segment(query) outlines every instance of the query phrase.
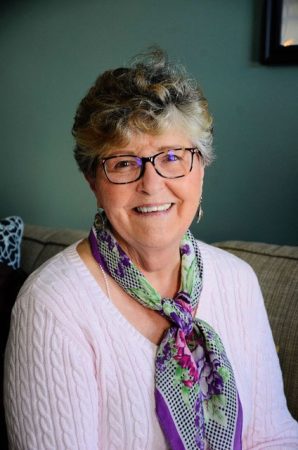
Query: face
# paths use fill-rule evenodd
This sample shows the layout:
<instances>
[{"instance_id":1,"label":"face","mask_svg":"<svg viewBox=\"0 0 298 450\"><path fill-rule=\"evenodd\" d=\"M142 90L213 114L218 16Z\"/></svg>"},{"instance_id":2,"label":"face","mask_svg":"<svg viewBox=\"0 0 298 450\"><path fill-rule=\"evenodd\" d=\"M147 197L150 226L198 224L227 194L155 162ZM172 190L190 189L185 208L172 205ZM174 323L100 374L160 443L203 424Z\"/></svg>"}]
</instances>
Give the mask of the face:
<instances>
[{"instance_id":1,"label":"face","mask_svg":"<svg viewBox=\"0 0 298 450\"><path fill-rule=\"evenodd\" d=\"M163 178L157 174L153 166L149 161L146 165L145 172L141 179L133 183L119 185L113 184L107 179L101 166L98 167L95 179L88 178L89 183L96 196L98 205L104 209L118 241L125 251L129 254L147 252L151 249L163 251L163 249L178 248L182 237L191 224L197 210L202 191L204 168L200 157L194 155L192 171L183 178L171 179ZM152 156L164 148L193 147L192 143L184 133L176 129L171 129L158 136L146 134L136 135L130 139L129 146L111 148L107 156L126 154L131 154L139 156Z\"/></svg>"}]
</instances>

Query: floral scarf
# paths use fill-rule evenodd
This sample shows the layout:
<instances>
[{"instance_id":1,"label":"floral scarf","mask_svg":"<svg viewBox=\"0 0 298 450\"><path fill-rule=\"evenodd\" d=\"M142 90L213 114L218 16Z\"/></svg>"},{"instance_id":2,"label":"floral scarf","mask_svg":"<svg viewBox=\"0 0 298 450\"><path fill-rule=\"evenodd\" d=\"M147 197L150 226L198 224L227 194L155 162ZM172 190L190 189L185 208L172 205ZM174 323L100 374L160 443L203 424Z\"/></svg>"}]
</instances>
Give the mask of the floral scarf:
<instances>
[{"instance_id":1,"label":"floral scarf","mask_svg":"<svg viewBox=\"0 0 298 450\"><path fill-rule=\"evenodd\" d=\"M156 411L161 427L172 450L191 450L195 449L206 450L241 450L242 410L232 369L220 338L210 325L200 319L191 316L197 306L202 288L202 259L198 245L191 232L187 231L180 244L181 264L181 288L174 298L162 298L128 257L117 242L108 226L104 213L96 215L89 237L93 256L106 272L131 296L143 305L158 312L173 324L165 333L157 351L155 373L155 389Z\"/></svg>"}]
</instances>

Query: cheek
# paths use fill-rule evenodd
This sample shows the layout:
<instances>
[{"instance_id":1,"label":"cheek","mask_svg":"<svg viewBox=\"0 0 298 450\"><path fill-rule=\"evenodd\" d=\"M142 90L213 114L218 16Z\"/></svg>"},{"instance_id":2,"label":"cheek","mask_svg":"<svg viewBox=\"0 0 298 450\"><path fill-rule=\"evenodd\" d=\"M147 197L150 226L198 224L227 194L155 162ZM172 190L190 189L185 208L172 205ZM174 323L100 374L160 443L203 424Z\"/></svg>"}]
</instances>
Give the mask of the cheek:
<instances>
[{"instance_id":1,"label":"cheek","mask_svg":"<svg viewBox=\"0 0 298 450\"><path fill-rule=\"evenodd\" d=\"M130 194L129 190L125 188L125 185L120 186L114 185L104 180L100 180L96 185L95 194L97 201L98 206L102 208L109 214L117 214L121 210L125 209L125 208L128 203L130 198Z\"/></svg>"},{"instance_id":2,"label":"cheek","mask_svg":"<svg viewBox=\"0 0 298 450\"><path fill-rule=\"evenodd\" d=\"M202 195L203 186L204 174L204 169L203 165L199 162L198 166L193 175L194 175L194 178L193 183L195 187L195 189L194 189L198 196L199 199L199 201Z\"/></svg>"},{"instance_id":3,"label":"cheek","mask_svg":"<svg viewBox=\"0 0 298 450\"><path fill-rule=\"evenodd\" d=\"M196 177L195 175L191 180L184 191L186 205L187 205L189 213L194 216L195 215L200 203L200 200L202 196L203 178L199 176L199 172Z\"/></svg>"},{"instance_id":4,"label":"cheek","mask_svg":"<svg viewBox=\"0 0 298 450\"><path fill-rule=\"evenodd\" d=\"M190 177L186 186L185 187L185 195L191 200L196 203L200 198L202 194L203 183L204 173L204 169L200 166L196 166L192 172L190 173Z\"/></svg>"}]
</instances>

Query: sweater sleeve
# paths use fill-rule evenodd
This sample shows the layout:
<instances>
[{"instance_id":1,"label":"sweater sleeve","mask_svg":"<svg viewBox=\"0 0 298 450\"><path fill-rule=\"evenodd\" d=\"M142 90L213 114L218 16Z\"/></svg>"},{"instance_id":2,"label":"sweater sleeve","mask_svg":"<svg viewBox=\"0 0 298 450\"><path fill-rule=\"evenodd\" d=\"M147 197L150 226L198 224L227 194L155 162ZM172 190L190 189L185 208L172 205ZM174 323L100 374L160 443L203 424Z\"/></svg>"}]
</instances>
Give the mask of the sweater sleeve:
<instances>
[{"instance_id":1,"label":"sweater sleeve","mask_svg":"<svg viewBox=\"0 0 298 450\"><path fill-rule=\"evenodd\" d=\"M244 439L243 446L246 449L263 450L267 449L274 450L283 450L298 449L298 425L291 416L288 411L284 394L282 377L279 362L270 327L261 291L255 275L249 267L248 272L251 289L247 290L250 297L249 303L253 308L253 312L251 316L249 333L250 339L252 361L250 363L254 376L252 382L252 419Z\"/></svg>"},{"instance_id":2,"label":"sweater sleeve","mask_svg":"<svg viewBox=\"0 0 298 450\"><path fill-rule=\"evenodd\" d=\"M61 450L70 449L88 450L98 448L98 392L92 360L92 353L86 349L79 339L75 339L75 333L67 328L67 324L57 318L36 295L32 289L28 289L19 298L13 310L10 333L6 350L4 391L6 416L10 448L20 450L34 449L38 450L49 449Z\"/></svg>"}]
</instances>

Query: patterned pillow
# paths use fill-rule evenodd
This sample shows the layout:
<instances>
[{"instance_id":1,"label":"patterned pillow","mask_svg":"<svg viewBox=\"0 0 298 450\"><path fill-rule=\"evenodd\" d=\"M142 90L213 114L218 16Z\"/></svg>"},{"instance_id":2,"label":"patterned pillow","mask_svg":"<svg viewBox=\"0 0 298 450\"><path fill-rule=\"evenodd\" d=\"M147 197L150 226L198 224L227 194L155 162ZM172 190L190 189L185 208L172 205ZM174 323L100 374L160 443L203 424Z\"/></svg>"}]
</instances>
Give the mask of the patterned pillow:
<instances>
[{"instance_id":1,"label":"patterned pillow","mask_svg":"<svg viewBox=\"0 0 298 450\"><path fill-rule=\"evenodd\" d=\"M20 246L24 228L23 222L21 218L17 216L11 216L4 219L0 220L0 261L13 268L16 269L20 267L20 256L21 250Z\"/></svg>"}]
</instances>

